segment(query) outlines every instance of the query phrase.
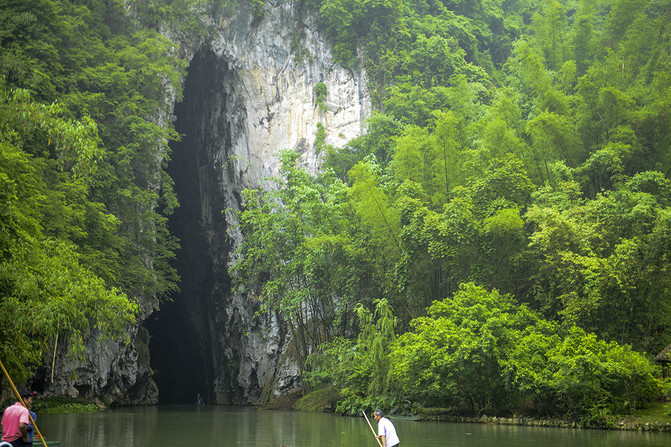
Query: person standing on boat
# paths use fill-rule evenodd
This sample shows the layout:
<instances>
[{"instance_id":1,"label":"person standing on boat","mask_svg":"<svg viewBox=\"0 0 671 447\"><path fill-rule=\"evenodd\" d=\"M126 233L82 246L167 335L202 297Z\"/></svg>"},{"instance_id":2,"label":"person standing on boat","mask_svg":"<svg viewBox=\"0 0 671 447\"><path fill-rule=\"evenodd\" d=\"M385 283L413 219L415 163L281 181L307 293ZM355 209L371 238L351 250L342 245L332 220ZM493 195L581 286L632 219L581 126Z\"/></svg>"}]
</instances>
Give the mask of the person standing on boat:
<instances>
[{"instance_id":1,"label":"person standing on boat","mask_svg":"<svg viewBox=\"0 0 671 447\"><path fill-rule=\"evenodd\" d=\"M2 420L2 441L10 443L14 447L28 447L33 445L29 441L27 428L30 423L29 413L31 408L33 395L30 391L25 391L20 394L21 398L25 404L25 406L19 401L5 409Z\"/></svg>"},{"instance_id":2,"label":"person standing on boat","mask_svg":"<svg viewBox=\"0 0 671 447\"><path fill-rule=\"evenodd\" d=\"M389 419L384 417L383 412L377 408L374 413L374 418L378 425L378 436L375 437L381 440L383 447L395 447L399 445L400 441L397 435L396 430L393 424Z\"/></svg>"},{"instance_id":3,"label":"person standing on boat","mask_svg":"<svg viewBox=\"0 0 671 447\"><path fill-rule=\"evenodd\" d=\"M36 414L30 407L29 410L30 417L29 424L27 427L28 440L28 444L32 444L35 437L36 437L35 428L32 423L36 421ZM32 402L36 397L38 393L34 390L31 394L31 406L32 408Z\"/></svg>"}]
</instances>

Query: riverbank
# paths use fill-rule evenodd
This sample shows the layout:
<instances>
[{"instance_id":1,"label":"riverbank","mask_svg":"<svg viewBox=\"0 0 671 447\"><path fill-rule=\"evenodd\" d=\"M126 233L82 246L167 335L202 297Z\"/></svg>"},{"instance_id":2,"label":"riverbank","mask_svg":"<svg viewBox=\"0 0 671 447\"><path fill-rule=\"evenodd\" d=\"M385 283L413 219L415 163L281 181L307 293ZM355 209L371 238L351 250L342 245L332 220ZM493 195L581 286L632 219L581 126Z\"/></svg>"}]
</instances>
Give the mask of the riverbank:
<instances>
[{"instance_id":1,"label":"riverbank","mask_svg":"<svg viewBox=\"0 0 671 447\"><path fill-rule=\"evenodd\" d=\"M548 420L519 417L508 418L502 417L491 417L484 415L480 417L472 417L434 416L430 415L428 416L420 416L420 420L427 420L447 422L459 422L510 425L542 427L570 428L619 430L660 432L671 433L671 422L663 422L657 421L651 422L639 421L636 417L620 418L608 418L602 423L587 423L576 421L568 421L557 419L552 419Z\"/></svg>"},{"instance_id":2,"label":"riverbank","mask_svg":"<svg viewBox=\"0 0 671 447\"><path fill-rule=\"evenodd\" d=\"M418 415L423 420L450 422L460 422L541 427L572 428L616 430L662 432L671 433L671 417L668 413L668 404L660 402L646 409L637 411L634 415L619 416L605 415L601 420L583 421L571 421L559 419L537 419L529 417L500 417L483 415L478 417L461 417L449 415L439 409L429 409Z\"/></svg>"},{"instance_id":3,"label":"riverbank","mask_svg":"<svg viewBox=\"0 0 671 447\"><path fill-rule=\"evenodd\" d=\"M445 409L427 408L413 415L421 420L447 422L459 422L544 427L596 429L659 432L671 433L671 417L668 403L659 402L649 408L637 411L634 415L620 416L604 415L602 420L594 421L570 421L559 419L536 419L528 417L500 417L483 415L478 417L451 416ZM329 413L333 411L333 396L329 389L320 389L302 397L297 395L285 396L269 402L264 408L271 410L286 410Z\"/></svg>"}]
</instances>

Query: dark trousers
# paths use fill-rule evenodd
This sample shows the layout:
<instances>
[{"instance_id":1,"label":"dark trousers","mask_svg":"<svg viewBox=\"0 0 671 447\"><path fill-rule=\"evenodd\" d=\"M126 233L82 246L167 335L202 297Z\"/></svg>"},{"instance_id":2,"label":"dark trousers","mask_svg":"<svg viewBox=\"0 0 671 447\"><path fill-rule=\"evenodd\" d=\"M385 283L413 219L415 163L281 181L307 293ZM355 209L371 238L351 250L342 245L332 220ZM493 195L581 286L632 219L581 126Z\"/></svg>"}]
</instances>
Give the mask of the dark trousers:
<instances>
[{"instance_id":1,"label":"dark trousers","mask_svg":"<svg viewBox=\"0 0 671 447\"><path fill-rule=\"evenodd\" d=\"M14 447L32 447L33 444L31 443L25 443L22 438L18 438L18 439L8 442Z\"/></svg>"}]
</instances>

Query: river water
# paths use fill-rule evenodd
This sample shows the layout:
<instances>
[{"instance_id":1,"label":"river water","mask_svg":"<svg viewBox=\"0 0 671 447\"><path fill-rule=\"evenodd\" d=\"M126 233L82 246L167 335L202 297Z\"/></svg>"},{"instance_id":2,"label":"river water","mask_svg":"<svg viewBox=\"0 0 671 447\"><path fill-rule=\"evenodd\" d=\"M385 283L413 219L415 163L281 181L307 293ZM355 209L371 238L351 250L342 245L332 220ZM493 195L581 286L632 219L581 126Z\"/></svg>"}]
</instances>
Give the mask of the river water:
<instances>
[{"instance_id":1,"label":"river water","mask_svg":"<svg viewBox=\"0 0 671 447\"><path fill-rule=\"evenodd\" d=\"M38 415L37 426L48 441L60 441L60 447L160 447L177 446L200 447L240 446L259 447L362 447L378 445L364 417L346 417L327 414L259 410L247 407L213 406L158 406L113 409L91 414ZM393 420L403 447L566 447L627 446L646 447L671 445L671 434L663 433L546 428L498 425ZM370 422L376 430L376 423L371 418Z\"/></svg>"}]
</instances>

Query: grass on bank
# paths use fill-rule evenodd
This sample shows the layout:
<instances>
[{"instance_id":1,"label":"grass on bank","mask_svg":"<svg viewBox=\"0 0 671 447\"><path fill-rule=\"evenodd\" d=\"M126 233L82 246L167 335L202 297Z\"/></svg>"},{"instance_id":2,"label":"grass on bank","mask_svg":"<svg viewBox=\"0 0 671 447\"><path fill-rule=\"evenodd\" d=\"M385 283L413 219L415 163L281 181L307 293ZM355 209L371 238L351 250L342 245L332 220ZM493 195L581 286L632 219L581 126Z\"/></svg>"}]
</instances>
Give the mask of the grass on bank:
<instances>
[{"instance_id":1,"label":"grass on bank","mask_svg":"<svg viewBox=\"0 0 671 447\"><path fill-rule=\"evenodd\" d=\"M653 404L648 408L636 411L633 417L631 417L631 421L644 424L647 423L660 423L664 424L671 423L671 403L665 402L658 402Z\"/></svg>"},{"instance_id":2,"label":"grass on bank","mask_svg":"<svg viewBox=\"0 0 671 447\"><path fill-rule=\"evenodd\" d=\"M38 397L38 398L34 400L31 410L38 414L55 414L78 413L93 413L98 411L101 409L98 405L88 402L83 399L55 398L50 398L42 399ZM2 409L13 404L18 399L14 398L10 398L2 402Z\"/></svg>"}]
</instances>

